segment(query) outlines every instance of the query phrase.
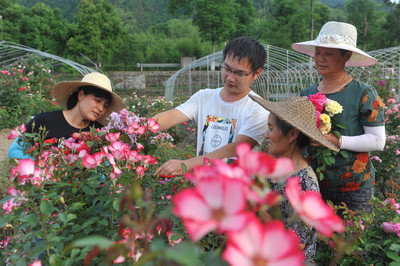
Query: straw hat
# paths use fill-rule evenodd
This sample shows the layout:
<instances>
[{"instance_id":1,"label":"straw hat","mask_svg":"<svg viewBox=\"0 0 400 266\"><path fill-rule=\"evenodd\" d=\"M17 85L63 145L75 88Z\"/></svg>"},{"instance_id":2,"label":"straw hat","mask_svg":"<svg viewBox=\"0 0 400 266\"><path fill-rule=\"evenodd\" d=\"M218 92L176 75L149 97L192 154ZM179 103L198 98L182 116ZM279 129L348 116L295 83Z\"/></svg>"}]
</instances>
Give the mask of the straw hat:
<instances>
[{"instance_id":1,"label":"straw hat","mask_svg":"<svg viewBox=\"0 0 400 266\"><path fill-rule=\"evenodd\" d=\"M64 110L67 109L67 102L69 98L73 93L77 91L79 87L84 86L93 86L106 91L112 95L112 100L111 104L104 115L100 117L97 121L104 125L108 125L108 121L105 119L113 112L118 112L122 109L127 107L126 106L122 99L115 93L112 90L111 82L108 77L100 73L96 72L92 72L84 76L81 81L63 81L56 84L53 89L53 96L56 100L59 106L61 106Z\"/></svg>"},{"instance_id":2,"label":"straw hat","mask_svg":"<svg viewBox=\"0 0 400 266\"><path fill-rule=\"evenodd\" d=\"M357 66L369 66L377 63L377 60L361 50L356 47L357 43L357 32L356 28L352 25L347 23L332 21L325 24L321 29L316 39L315 40L296 43L292 43L292 49L301 53L309 55L314 57L315 49L316 46L320 47L331 48L344 49L353 52L352 57L347 61L346 66L356 67Z\"/></svg>"},{"instance_id":3,"label":"straw hat","mask_svg":"<svg viewBox=\"0 0 400 266\"><path fill-rule=\"evenodd\" d=\"M316 110L312 102L305 97L292 97L280 102L272 102L253 95L248 96L264 108L269 111L280 119L297 129L307 136L312 140L316 141L330 150L338 152L339 148L324 138L324 137L317 127L316 123L317 117Z\"/></svg>"}]
</instances>

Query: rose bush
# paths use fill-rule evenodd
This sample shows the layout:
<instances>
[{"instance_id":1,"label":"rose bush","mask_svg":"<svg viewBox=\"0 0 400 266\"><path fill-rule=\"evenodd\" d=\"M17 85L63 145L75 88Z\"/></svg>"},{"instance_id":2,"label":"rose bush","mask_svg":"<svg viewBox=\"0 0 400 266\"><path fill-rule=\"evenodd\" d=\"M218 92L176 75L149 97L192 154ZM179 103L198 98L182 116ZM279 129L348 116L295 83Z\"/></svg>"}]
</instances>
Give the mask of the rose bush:
<instances>
[{"instance_id":1,"label":"rose bush","mask_svg":"<svg viewBox=\"0 0 400 266\"><path fill-rule=\"evenodd\" d=\"M244 143L238 147L239 157L235 165L229 165L220 160L213 160L213 166L208 164L195 169L193 173L187 173L186 178L154 177L150 171L157 162L153 155L142 153L146 150L155 152L158 143L164 140L157 135L157 125L153 119L140 117L123 109L119 114L113 113L109 125L105 129L77 134L66 140L48 140L37 142L27 152L36 160L22 159L11 171L11 178L15 185L8 190L9 196L2 200L2 206L6 213L0 220L1 228L6 224L13 224L15 233L1 252L4 262L26 264L38 258L46 263L71 265L91 262L97 264L103 261L114 262L161 262L174 261L180 263L185 259L189 265L205 260L207 251L214 252L218 249L224 248L224 252L209 261L221 260L221 256L231 264L246 262L288 262L301 265L304 257L297 234L286 229L282 222L273 217L265 216L269 205L277 204L277 200L271 200L271 192L268 186L259 186L268 178L279 178L293 169L291 161L287 159L274 159L266 154L253 152ZM342 222L318 195L303 194L299 185L294 183L287 192L289 200L299 205L295 209L304 221L329 237L335 231L341 232L343 228ZM37 140L36 134L21 134L25 127L21 126L11 133L15 136ZM250 251L242 240L254 237L260 237L260 241ZM284 249L275 250L277 240L286 245ZM181 248L187 249L190 258L181 255ZM309 214L318 209L319 216ZM187 241L199 242L199 247Z\"/></svg>"},{"instance_id":2,"label":"rose bush","mask_svg":"<svg viewBox=\"0 0 400 266\"><path fill-rule=\"evenodd\" d=\"M399 184L400 168L400 110L400 104L397 98L390 96L386 102L385 122L386 134L386 144L383 152L376 152L373 154L374 164L376 171L376 175L377 191L384 197L391 193L390 183L395 183Z\"/></svg>"},{"instance_id":3,"label":"rose bush","mask_svg":"<svg viewBox=\"0 0 400 266\"><path fill-rule=\"evenodd\" d=\"M40 112L54 110L57 108L50 95L52 87L55 85L57 78L47 66L34 58L22 59L7 66L0 69L0 129L9 128L13 128L17 125L28 120L30 116Z\"/></svg>"},{"instance_id":4,"label":"rose bush","mask_svg":"<svg viewBox=\"0 0 400 266\"><path fill-rule=\"evenodd\" d=\"M0 238L0 258L2 263L27 265L32 262L55 265L97 264L112 263L155 265L175 264L188 265L215 265L275 262L301 263L302 254L295 235L283 227L278 216L267 216L267 210L278 202L279 198L271 192L265 181L266 176L271 178L290 168L264 154L251 152L247 147L238 149L239 159L231 165L219 160L209 162L183 177L164 176L155 178L152 173L158 164L173 158L183 159L195 155L191 139L195 139L192 124L181 125L175 135L156 132L157 124L152 120L144 117L176 106L179 102L166 102L162 97L150 102L148 97L132 97L129 101L131 110L144 115L140 117L127 111L114 115L107 130L74 135L72 139L55 143L51 140L43 141L43 136L24 134L38 143L29 151L36 161L22 160L13 166L11 174L13 185L7 189L9 195L1 200L3 210L0 220L0 228L6 225L14 227L14 235ZM375 210L373 214L355 213L345 209L344 231L335 214L315 193L302 193L295 180L289 186L287 193L299 217L320 231L316 262L322 265L336 262L343 265L372 263L377 264L398 263L399 243L398 229L399 225L398 203L399 195L398 173L396 168L376 164L378 178L381 171L387 171L390 180L377 184L377 190L384 184L387 188L375 200ZM387 129L398 127L396 100L387 103ZM383 152L375 154L382 159L382 163L390 165L396 152L390 144ZM22 125L11 133L16 137L23 129Z\"/></svg>"},{"instance_id":5,"label":"rose bush","mask_svg":"<svg viewBox=\"0 0 400 266\"><path fill-rule=\"evenodd\" d=\"M340 207L344 212L345 233L342 235L334 235L333 240L323 239L319 242L317 253L317 260L324 265L332 262L332 257L334 262L340 265L396 265L400 263L400 204L393 198L388 198L382 201L374 197L374 211L371 213L349 211L345 206ZM393 184L392 188L397 199L400 193L400 186Z\"/></svg>"}]
</instances>

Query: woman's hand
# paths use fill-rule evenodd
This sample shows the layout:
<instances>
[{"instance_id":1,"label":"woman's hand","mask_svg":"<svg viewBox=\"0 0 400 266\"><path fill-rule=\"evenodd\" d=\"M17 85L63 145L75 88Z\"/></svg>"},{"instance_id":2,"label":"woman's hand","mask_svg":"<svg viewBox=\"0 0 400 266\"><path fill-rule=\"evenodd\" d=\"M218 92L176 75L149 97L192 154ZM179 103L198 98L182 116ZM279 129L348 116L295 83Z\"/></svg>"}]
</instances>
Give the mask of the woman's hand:
<instances>
[{"instance_id":1,"label":"woman's hand","mask_svg":"<svg viewBox=\"0 0 400 266\"><path fill-rule=\"evenodd\" d=\"M339 142L339 138L333 133L328 133L330 134L326 134L324 135L325 139L326 139L336 146L337 147L339 147L340 149Z\"/></svg>"},{"instance_id":2,"label":"woman's hand","mask_svg":"<svg viewBox=\"0 0 400 266\"><path fill-rule=\"evenodd\" d=\"M339 143L339 139L334 133L330 133L328 134L324 134L323 136L330 142L336 146L340 148ZM310 140L310 145L313 147L317 147L321 146L321 144L313 140Z\"/></svg>"}]
</instances>

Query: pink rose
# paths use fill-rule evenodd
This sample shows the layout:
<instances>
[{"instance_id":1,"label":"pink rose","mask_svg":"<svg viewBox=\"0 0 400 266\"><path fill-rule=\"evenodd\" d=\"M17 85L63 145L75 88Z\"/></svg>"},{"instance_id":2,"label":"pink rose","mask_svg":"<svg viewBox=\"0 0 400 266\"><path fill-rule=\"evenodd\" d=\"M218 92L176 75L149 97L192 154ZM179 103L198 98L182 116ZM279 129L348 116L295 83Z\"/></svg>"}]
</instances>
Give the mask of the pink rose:
<instances>
[{"instance_id":1,"label":"pink rose","mask_svg":"<svg viewBox=\"0 0 400 266\"><path fill-rule=\"evenodd\" d=\"M308 98L314 105L317 111L321 112L323 111L323 107L327 99L325 95L320 92L316 93L318 94L310 95Z\"/></svg>"}]
</instances>

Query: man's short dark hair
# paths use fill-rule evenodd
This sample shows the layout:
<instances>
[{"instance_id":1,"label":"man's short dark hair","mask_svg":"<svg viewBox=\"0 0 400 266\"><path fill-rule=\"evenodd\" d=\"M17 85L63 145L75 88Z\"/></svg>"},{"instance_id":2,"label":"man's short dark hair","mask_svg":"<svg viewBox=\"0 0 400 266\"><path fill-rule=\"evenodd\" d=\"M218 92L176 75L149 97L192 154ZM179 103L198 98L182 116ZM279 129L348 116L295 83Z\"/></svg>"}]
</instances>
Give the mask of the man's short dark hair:
<instances>
[{"instance_id":1,"label":"man's short dark hair","mask_svg":"<svg viewBox=\"0 0 400 266\"><path fill-rule=\"evenodd\" d=\"M223 51L223 61L228 56L233 55L233 58L237 58L239 62L243 59L247 59L251 65L253 71L256 71L259 67L263 68L264 64L265 64L267 55L264 46L256 40L250 37L243 36L232 40L226 45Z\"/></svg>"}]
</instances>

